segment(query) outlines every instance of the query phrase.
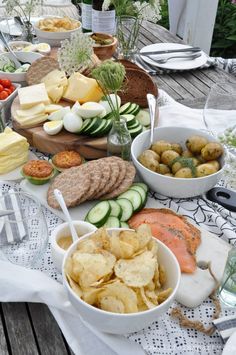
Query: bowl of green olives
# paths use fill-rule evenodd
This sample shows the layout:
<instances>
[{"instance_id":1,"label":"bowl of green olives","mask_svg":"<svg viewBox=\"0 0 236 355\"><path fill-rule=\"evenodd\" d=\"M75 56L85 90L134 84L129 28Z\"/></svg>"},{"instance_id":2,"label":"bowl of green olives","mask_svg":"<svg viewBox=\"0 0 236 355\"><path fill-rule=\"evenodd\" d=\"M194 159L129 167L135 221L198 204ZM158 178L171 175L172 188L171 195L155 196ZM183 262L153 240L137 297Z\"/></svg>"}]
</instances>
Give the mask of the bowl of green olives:
<instances>
[{"instance_id":1,"label":"bowl of green olives","mask_svg":"<svg viewBox=\"0 0 236 355\"><path fill-rule=\"evenodd\" d=\"M225 157L225 152L223 146L208 132L190 128L182 127L159 127L154 129L154 142L150 147L150 132L146 131L137 136L134 140L131 147L131 153L133 162L140 176L149 186L152 190L168 197L183 198L187 198L201 195L216 185L221 178Z\"/></svg>"}]
</instances>

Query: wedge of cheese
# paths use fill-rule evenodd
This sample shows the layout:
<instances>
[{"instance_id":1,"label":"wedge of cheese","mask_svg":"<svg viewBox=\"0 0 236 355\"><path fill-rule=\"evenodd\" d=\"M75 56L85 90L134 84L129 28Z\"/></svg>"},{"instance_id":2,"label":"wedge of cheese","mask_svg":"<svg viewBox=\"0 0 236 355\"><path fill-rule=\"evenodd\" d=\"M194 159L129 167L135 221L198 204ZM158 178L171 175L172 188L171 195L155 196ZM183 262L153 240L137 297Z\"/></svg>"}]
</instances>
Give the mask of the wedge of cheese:
<instances>
[{"instance_id":1,"label":"wedge of cheese","mask_svg":"<svg viewBox=\"0 0 236 355\"><path fill-rule=\"evenodd\" d=\"M44 82L40 84L34 85L18 89L18 93L21 109L27 109L31 108L36 105L42 103L46 105L50 103L50 100L47 93Z\"/></svg>"},{"instance_id":2,"label":"wedge of cheese","mask_svg":"<svg viewBox=\"0 0 236 355\"><path fill-rule=\"evenodd\" d=\"M74 102L79 101L79 103L84 103L89 101L96 102L100 101L103 95L102 91L98 85L95 79L86 77L83 75L79 73L73 73L68 80L68 86L63 96L63 98Z\"/></svg>"},{"instance_id":3,"label":"wedge of cheese","mask_svg":"<svg viewBox=\"0 0 236 355\"><path fill-rule=\"evenodd\" d=\"M44 78L41 79L41 82L44 83L49 97L54 103L58 103L62 97L64 93L68 83L68 80L66 76L65 72L56 69L51 72L47 74Z\"/></svg>"},{"instance_id":4,"label":"wedge of cheese","mask_svg":"<svg viewBox=\"0 0 236 355\"><path fill-rule=\"evenodd\" d=\"M25 137L22 136L15 132L11 129L7 127L2 134L0 132L0 174L4 174L13 170L19 166L23 165L28 159L29 145Z\"/></svg>"},{"instance_id":5,"label":"wedge of cheese","mask_svg":"<svg viewBox=\"0 0 236 355\"><path fill-rule=\"evenodd\" d=\"M47 92L49 97L52 101L53 103L57 104L61 99L63 95L64 91L64 87L62 86L49 86L51 87L47 87Z\"/></svg>"}]
</instances>

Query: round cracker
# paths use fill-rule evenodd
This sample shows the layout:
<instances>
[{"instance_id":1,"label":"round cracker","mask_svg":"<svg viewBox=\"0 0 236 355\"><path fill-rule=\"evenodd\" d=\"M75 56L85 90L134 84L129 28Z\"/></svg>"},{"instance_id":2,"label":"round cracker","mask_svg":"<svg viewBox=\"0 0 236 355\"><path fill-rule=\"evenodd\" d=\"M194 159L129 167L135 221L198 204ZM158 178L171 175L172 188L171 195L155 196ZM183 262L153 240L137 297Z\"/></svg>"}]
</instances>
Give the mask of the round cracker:
<instances>
[{"instance_id":1,"label":"round cracker","mask_svg":"<svg viewBox=\"0 0 236 355\"><path fill-rule=\"evenodd\" d=\"M135 168L132 163L126 162L125 161L126 167L126 174L123 180L118 187L109 193L101 196L101 199L111 199L118 196L119 195L124 192L127 191L132 184L134 180L136 172Z\"/></svg>"},{"instance_id":2,"label":"round cracker","mask_svg":"<svg viewBox=\"0 0 236 355\"><path fill-rule=\"evenodd\" d=\"M116 158L115 160L114 157L109 157L107 158L103 158L102 161L100 159L100 163L104 165L104 164L108 164L110 166L111 172L110 177L107 183L101 191L96 194L93 198L96 199L105 194L110 193L111 190L112 192L113 187L115 184L119 175L119 165Z\"/></svg>"},{"instance_id":3,"label":"round cracker","mask_svg":"<svg viewBox=\"0 0 236 355\"><path fill-rule=\"evenodd\" d=\"M80 167L74 167L69 169L68 169L57 176L52 183L49 188L47 194L47 201L49 205L53 208L60 209L60 207L54 195L54 189L57 189L61 191L67 207L73 207L79 204L79 200L86 194L90 187L90 175L84 170L80 169Z\"/></svg>"}]
</instances>

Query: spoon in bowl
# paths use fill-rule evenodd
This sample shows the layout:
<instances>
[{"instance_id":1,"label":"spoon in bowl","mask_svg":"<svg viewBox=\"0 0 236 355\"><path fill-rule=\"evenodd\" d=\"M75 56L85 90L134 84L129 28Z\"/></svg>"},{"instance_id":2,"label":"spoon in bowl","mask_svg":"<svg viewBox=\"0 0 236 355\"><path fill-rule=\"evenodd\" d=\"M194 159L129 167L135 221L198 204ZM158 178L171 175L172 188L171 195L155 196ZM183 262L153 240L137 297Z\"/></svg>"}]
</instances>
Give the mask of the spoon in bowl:
<instances>
[{"instance_id":1,"label":"spoon in bowl","mask_svg":"<svg viewBox=\"0 0 236 355\"><path fill-rule=\"evenodd\" d=\"M61 208L63 212L66 217L66 219L68 223L72 238L73 242L77 241L78 240L78 236L72 220L70 216L69 212L66 205L62 194L60 190L56 189L54 189L54 193L55 197Z\"/></svg>"},{"instance_id":2,"label":"spoon in bowl","mask_svg":"<svg viewBox=\"0 0 236 355\"><path fill-rule=\"evenodd\" d=\"M154 129L158 122L159 114L159 110L156 97L152 94L148 93L147 95L147 99L150 113L150 123L151 127L150 136L150 145L152 145L154 141Z\"/></svg>"}]
</instances>

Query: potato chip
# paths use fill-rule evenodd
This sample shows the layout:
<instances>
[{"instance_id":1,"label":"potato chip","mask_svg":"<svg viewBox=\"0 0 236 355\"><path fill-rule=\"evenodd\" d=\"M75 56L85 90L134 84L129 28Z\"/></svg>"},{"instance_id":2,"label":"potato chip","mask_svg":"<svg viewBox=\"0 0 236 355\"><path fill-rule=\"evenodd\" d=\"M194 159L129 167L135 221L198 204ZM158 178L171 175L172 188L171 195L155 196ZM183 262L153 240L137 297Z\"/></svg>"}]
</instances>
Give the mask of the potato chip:
<instances>
[{"instance_id":1,"label":"potato chip","mask_svg":"<svg viewBox=\"0 0 236 355\"><path fill-rule=\"evenodd\" d=\"M49 17L51 18L46 18L39 21L38 26L39 29L43 31L54 32L64 32L66 31L75 29L80 27L80 22L73 19L67 18L69 17L59 18L55 18Z\"/></svg>"},{"instance_id":2,"label":"potato chip","mask_svg":"<svg viewBox=\"0 0 236 355\"><path fill-rule=\"evenodd\" d=\"M144 303L145 303L149 310L150 309L155 308L156 306L156 304L155 304L149 300L147 296L146 297L144 289L142 286L140 289L142 298Z\"/></svg>"},{"instance_id":3,"label":"potato chip","mask_svg":"<svg viewBox=\"0 0 236 355\"><path fill-rule=\"evenodd\" d=\"M152 291L146 290L144 287L144 291L146 296L150 301L156 305L158 305L158 299L157 295L154 290Z\"/></svg>"},{"instance_id":4,"label":"potato chip","mask_svg":"<svg viewBox=\"0 0 236 355\"><path fill-rule=\"evenodd\" d=\"M136 312L138 311L137 302L137 297L135 292L120 281L116 281L116 282L104 286L104 289L98 296L99 303L101 298L111 296L115 297L123 303L125 308L125 313L131 313Z\"/></svg>"},{"instance_id":5,"label":"potato chip","mask_svg":"<svg viewBox=\"0 0 236 355\"><path fill-rule=\"evenodd\" d=\"M71 278L69 274L66 274L66 276L71 287L74 292L80 297L84 294L83 293L79 285Z\"/></svg>"},{"instance_id":6,"label":"potato chip","mask_svg":"<svg viewBox=\"0 0 236 355\"><path fill-rule=\"evenodd\" d=\"M82 240L81 243L79 243L77 250L84 253L95 253L100 249L99 247L94 240L90 239L84 239L86 240Z\"/></svg>"},{"instance_id":7,"label":"potato chip","mask_svg":"<svg viewBox=\"0 0 236 355\"><path fill-rule=\"evenodd\" d=\"M155 268L157 263L150 251L147 251L129 260L121 259L117 261L114 268L116 276L123 280L126 285L133 287L140 287L145 286L151 281L154 276Z\"/></svg>"},{"instance_id":8,"label":"potato chip","mask_svg":"<svg viewBox=\"0 0 236 355\"><path fill-rule=\"evenodd\" d=\"M166 281L166 273L164 268L163 265L159 265L159 277L160 285L163 287L165 285Z\"/></svg>"},{"instance_id":9,"label":"potato chip","mask_svg":"<svg viewBox=\"0 0 236 355\"><path fill-rule=\"evenodd\" d=\"M157 257L158 247L157 242L153 239L152 239L148 242L147 247L147 249L152 253L154 257Z\"/></svg>"},{"instance_id":10,"label":"potato chip","mask_svg":"<svg viewBox=\"0 0 236 355\"><path fill-rule=\"evenodd\" d=\"M113 296L105 296L100 298L99 303L100 308L104 310L116 313L125 313L125 307L122 301Z\"/></svg>"},{"instance_id":11,"label":"potato chip","mask_svg":"<svg viewBox=\"0 0 236 355\"><path fill-rule=\"evenodd\" d=\"M154 291L155 289L155 284L152 279L145 287L145 290Z\"/></svg>"},{"instance_id":12,"label":"potato chip","mask_svg":"<svg viewBox=\"0 0 236 355\"><path fill-rule=\"evenodd\" d=\"M139 313L141 311L149 310L148 309L148 308L146 304L145 304L141 295L141 293L140 288L134 288L133 290L135 291L137 298L137 304Z\"/></svg>"},{"instance_id":13,"label":"potato chip","mask_svg":"<svg viewBox=\"0 0 236 355\"><path fill-rule=\"evenodd\" d=\"M95 305L97 303L98 297L98 295L101 291L102 293L103 288L96 289L96 288L89 287L82 290L82 294L81 298L86 302L91 305Z\"/></svg>"},{"instance_id":14,"label":"potato chip","mask_svg":"<svg viewBox=\"0 0 236 355\"><path fill-rule=\"evenodd\" d=\"M173 288L169 288L167 289L162 291L157 294L158 302L159 304L163 302L169 297L173 290L171 289Z\"/></svg>"},{"instance_id":15,"label":"potato chip","mask_svg":"<svg viewBox=\"0 0 236 355\"><path fill-rule=\"evenodd\" d=\"M119 235L120 240L129 244L133 247L134 253L138 251L140 248L139 241L137 237L136 232L132 231L121 231Z\"/></svg>"},{"instance_id":16,"label":"potato chip","mask_svg":"<svg viewBox=\"0 0 236 355\"><path fill-rule=\"evenodd\" d=\"M160 280L159 279L160 275L159 270L159 266L160 265L156 264L154 276L153 280L155 284L156 289L157 288L161 288Z\"/></svg>"},{"instance_id":17,"label":"potato chip","mask_svg":"<svg viewBox=\"0 0 236 355\"><path fill-rule=\"evenodd\" d=\"M151 239L152 238L151 229L149 225L143 224L139 226L136 231L138 242L139 240L139 249L143 249L148 243Z\"/></svg>"}]
</instances>

